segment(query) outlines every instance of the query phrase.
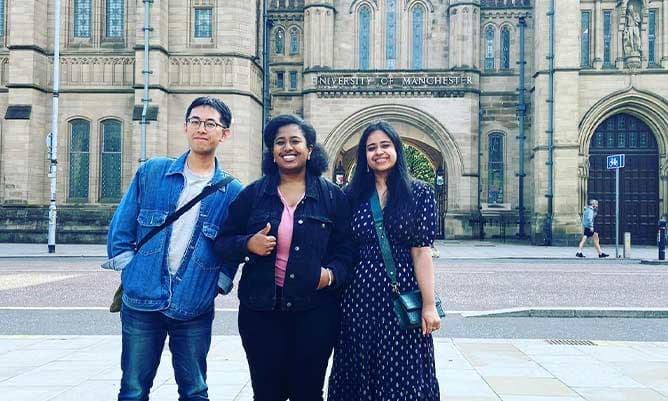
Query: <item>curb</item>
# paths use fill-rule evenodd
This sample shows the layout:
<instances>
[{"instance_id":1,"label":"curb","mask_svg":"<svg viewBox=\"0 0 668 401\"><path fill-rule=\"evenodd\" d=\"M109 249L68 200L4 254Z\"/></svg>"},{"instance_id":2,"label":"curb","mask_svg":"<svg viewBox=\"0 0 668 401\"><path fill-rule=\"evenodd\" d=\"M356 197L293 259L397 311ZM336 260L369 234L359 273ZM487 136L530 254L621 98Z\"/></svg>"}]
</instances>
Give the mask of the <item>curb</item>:
<instances>
[{"instance_id":1,"label":"curb","mask_svg":"<svg viewBox=\"0 0 668 401\"><path fill-rule=\"evenodd\" d=\"M651 260L644 259L640 261L641 264L654 265L668 265L668 260L655 260L653 259Z\"/></svg>"},{"instance_id":2,"label":"curb","mask_svg":"<svg viewBox=\"0 0 668 401\"><path fill-rule=\"evenodd\" d=\"M668 318L668 308L565 308L510 308L508 309L503 309L480 312L466 313L461 314L464 317L531 317L554 318Z\"/></svg>"}]
</instances>

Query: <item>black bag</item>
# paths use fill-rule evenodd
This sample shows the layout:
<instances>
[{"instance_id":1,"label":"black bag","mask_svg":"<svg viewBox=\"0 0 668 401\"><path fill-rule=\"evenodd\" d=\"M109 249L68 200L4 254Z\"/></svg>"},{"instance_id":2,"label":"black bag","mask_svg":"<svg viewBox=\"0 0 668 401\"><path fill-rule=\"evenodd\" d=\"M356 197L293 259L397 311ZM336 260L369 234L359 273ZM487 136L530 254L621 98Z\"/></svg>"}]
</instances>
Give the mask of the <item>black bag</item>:
<instances>
[{"instance_id":1,"label":"black bag","mask_svg":"<svg viewBox=\"0 0 668 401\"><path fill-rule=\"evenodd\" d=\"M396 267L392 256L391 249L384 227L383 217L377 192L374 190L370 200L370 204L372 211L374 220L374 224L387 274L388 274L395 297L393 303L393 310L398 319L400 326L405 329L416 328L421 327L422 298L419 290L408 291L403 293L399 291L398 284L396 277ZM441 318L445 318L445 313L442 307L441 301L437 294L434 294L437 313Z\"/></svg>"},{"instance_id":2,"label":"black bag","mask_svg":"<svg viewBox=\"0 0 668 401\"><path fill-rule=\"evenodd\" d=\"M135 253L149 240L163 229L175 221L196 204L206 197L213 193L233 180L234 180L234 176L228 175L215 184L205 187L202 192L183 206L167 217L161 225L154 228L143 238L135 245L134 250ZM109 310L112 313L120 312L122 304L122 299L123 289L121 283L115 292Z\"/></svg>"}]
</instances>

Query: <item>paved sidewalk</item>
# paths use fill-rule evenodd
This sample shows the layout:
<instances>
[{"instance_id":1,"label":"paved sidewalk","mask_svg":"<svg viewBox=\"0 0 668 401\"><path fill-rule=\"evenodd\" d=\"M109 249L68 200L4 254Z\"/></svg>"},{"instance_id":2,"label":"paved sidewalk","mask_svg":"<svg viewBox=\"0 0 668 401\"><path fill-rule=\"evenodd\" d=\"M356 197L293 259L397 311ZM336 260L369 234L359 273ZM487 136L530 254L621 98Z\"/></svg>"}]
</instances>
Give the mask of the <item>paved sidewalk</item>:
<instances>
[{"instance_id":1,"label":"paved sidewalk","mask_svg":"<svg viewBox=\"0 0 668 401\"><path fill-rule=\"evenodd\" d=\"M555 345L543 340L435 339L437 373L441 388L441 400L458 401L668 401L668 342L623 342L595 341L589 345ZM0 336L0 398L9 401L95 401L116 399L120 375L120 336ZM212 401L252 401L252 391L244 353L238 336L214 336L209 357L209 393ZM176 401L178 397L168 350L165 350L151 397L152 401Z\"/></svg>"},{"instance_id":2,"label":"paved sidewalk","mask_svg":"<svg viewBox=\"0 0 668 401\"><path fill-rule=\"evenodd\" d=\"M516 243L506 243L494 241L460 240L438 240L435 244L440 253L440 258L447 259L491 259L495 258L518 259L568 259L575 260L576 247L550 246L551 247ZM56 244L56 252L49 255L47 244L26 244L0 243L0 257L97 257L101 258L106 257L106 245L69 244ZM634 260L658 258L658 252L656 247L648 246L633 246L629 257ZM592 245L588 245L584 250L587 259L598 259ZM613 246L605 245L603 251L611 255L608 259L614 259L615 250ZM621 256L623 250L620 246L619 252Z\"/></svg>"}]
</instances>

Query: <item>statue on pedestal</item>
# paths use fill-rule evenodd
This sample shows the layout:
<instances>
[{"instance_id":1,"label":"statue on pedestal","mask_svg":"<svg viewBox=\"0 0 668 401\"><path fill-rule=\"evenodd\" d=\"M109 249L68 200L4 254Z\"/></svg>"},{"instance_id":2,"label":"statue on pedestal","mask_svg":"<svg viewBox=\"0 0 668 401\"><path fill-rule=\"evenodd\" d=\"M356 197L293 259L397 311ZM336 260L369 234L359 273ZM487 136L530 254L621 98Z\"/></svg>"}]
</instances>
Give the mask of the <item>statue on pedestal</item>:
<instances>
[{"instance_id":1,"label":"statue on pedestal","mask_svg":"<svg viewBox=\"0 0 668 401\"><path fill-rule=\"evenodd\" d=\"M638 11L634 10L633 4L629 4L626 10L624 31L623 32L623 39L625 55L639 55L642 49L640 34L641 26L641 17Z\"/></svg>"}]
</instances>

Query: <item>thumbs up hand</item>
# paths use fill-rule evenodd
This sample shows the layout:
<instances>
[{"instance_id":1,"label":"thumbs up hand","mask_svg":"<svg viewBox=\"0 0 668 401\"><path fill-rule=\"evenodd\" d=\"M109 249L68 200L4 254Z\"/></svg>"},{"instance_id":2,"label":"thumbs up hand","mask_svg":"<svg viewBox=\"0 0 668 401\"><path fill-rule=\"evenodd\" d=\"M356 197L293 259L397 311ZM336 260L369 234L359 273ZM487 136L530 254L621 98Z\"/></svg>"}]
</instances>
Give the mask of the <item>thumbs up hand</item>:
<instances>
[{"instance_id":1,"label":"thumbs up hand","mask_svg":"<svg viewBox=\"0 0 668 401\"><path fill-rule=\"evenodd\" d=\"M271 224L267 222L266 226L260 230L249 239L247 243L247 249L251 252L257 255L262 256L267 256L275 249L276 245L276 236L268 235L271 229Z\"/></svg>"}]
</instances>

